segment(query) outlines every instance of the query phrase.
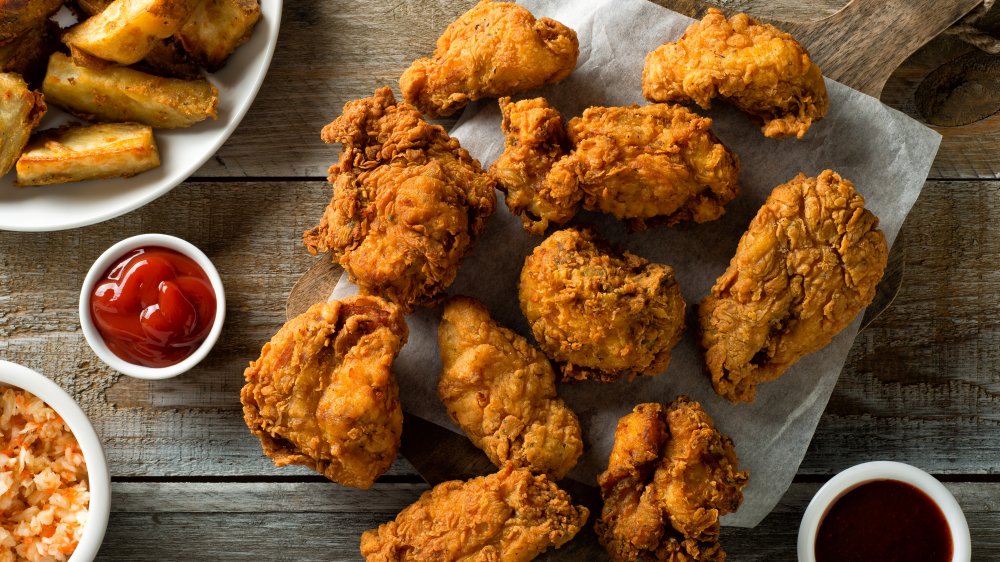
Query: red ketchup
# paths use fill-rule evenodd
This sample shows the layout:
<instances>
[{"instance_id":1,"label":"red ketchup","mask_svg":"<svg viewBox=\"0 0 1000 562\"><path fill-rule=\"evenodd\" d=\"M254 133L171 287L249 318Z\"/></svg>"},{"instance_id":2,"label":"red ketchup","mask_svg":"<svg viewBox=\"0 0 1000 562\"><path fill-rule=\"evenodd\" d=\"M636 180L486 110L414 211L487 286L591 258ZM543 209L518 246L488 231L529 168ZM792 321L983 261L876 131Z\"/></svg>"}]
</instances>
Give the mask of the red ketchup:
<instances>
[{"instance_id":1,"label":"red ketchup","mask_svg":"<svg viewBox=\"0 0 1000 562\"><path fill-rule=\"evenodd\" d=\"M216 295L204 270L192 259L176 251L161 247L147 247L131 251L109 268L98 282L91 296L90 310L95 325L109 349L118 357L130 363L157 368L177 364L192 354L206 338L212 328L216 311Z\"/></svg>"}]
</instances>

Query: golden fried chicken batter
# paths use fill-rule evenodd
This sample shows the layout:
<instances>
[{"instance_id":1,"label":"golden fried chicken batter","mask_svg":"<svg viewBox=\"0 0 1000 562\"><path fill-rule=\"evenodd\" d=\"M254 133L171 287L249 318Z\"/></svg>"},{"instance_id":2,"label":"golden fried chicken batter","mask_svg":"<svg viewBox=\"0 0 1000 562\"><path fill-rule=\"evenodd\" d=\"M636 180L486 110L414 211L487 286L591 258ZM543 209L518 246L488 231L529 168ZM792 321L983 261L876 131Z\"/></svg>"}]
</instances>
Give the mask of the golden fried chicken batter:
<instances>
[{"instance_id":1,"label":"golden fried chicken batter","mask_svg":"<svg viewBox=\"0 0 1000 562\"><path fill-rule=\"evenodd\" d=\"M245 421L252 432L260 438L265 453L279 466L294 464L305 465L346 486L366 489L393 463L399 448L402 426L402 414L396 381L390 369L393 360L407 339L407 326L399 308L377 297L359 296L314 305L304 313L288 322L263 348L259 359L251 363L245 372L246 383L241 393Z\"/></svg>"},{"instance_id":2,"label":"golden fried chicken batter","mask_svg":"<svg viewBox=\"0 0 1000 562\"><path fill-rule=\"evenodd\" d=\"M341 116L323 128L322 137L326 143L344 143L339 163L330 168L333 197L318 226L304 234L304 241L311 253L330 251L365 294L377 294L410 311L414 304L431 304L454 280L460 261L471 248L496 206L495 183L466 151L439 126L426 123L414 107L405 103L397 104L389 88L381 88L372 97L347 103Z\"/></svg>"},{"instance_id":3,"label":"golden fried chicken batter","mask_svg":"<svg viewBox=\"0 0 1000 562\"><path fill-rule=\"evenodd\" d=\"M507 96L561 81L569 75L575 67L579 51L576 33L559 22L544 17L537 19L525 8L514 3L483 0L448 26L438 41L432 58L419 58L400 77L400 90L405 99L431 118L451 115L471 101L481 98Z\"/></svg>"},{"instance_id":4,"label":"golden fried chicken batter","mask_svg":"<svg viewBox=\"0 0 1000 562\"><path fill-rule=\"evenodd\" d=\"M550 224L563 225L577 213L583 195L574 182L547 181L553 165L569 152L568 138L562 116L543 97L515 102L504 96L499 102L503 117L502 128L505 135L505 151L491 166L489 172L497 181L498 188L504 192L507 206L513 214L520 216L525 230L532 234L543 234Z\"/></svg>"},{"instance_id":5,"label":"golden fried chicken batter","mask_svg":"<svg viewBox=\"0 0 1000 562\"><path fill-rule=\"evenodd\" d=\"M821 72L803 47L791 36L768 24L761 24L744 13L737 14L727 20L721 11L711 8L702 21L692 24L680 40L662 45L647 56L643 73L643 92L646 99L656 102L693 102L708 110L713 98L719 97L728 101L762 125L763 135L773 138L793 136L802 138L813 122L822 119L828 111L829 101Z\"/></svg>"},{"instance_id":6,"label":"golden fried chicken batter","mask_svg":"<svg viewBox=\"0 0 1000 562\"><path fill-rule=\"evenodd\" d=\"M368 562L438 562L442 561L483 562L527 562L553 546L558 548L572 539L585 523L590 512L584 507L572 505L570 496L544 475L532 475L528 469L516 469L509 463L494 474L465 481L445 482L424 493L416 502L402 511L395 519L363 534L361 538L361 552Z\"/></svg>"},{"instance_id":7,"label":"golden fried chicken batter","mask_svg":"<svg viewBox=\"0 0 1000 562\"><path fill-rule=\"evenodd\" d=\"M824 347L870 303L884 271L888 253L885 237L878 228L878 218L864 208L864 198L855 191L853 184L828 169L815 178L801 175L775 188L742 237L729 267L702 302L699 312L706 363L716 392L734 402L754 401L757 384L776 379L803 356Z\"/></svg>"},{"instance_id":8,"label":"golden fried chicken batter","mask_svg":"<svg viewBox=\"0 0 1000 562\"><path fill-rule=\"evenodd\" d=\"M668 407L655 403L640 404L618 422L607 470L597 477L604 505L600 519L595 523L595 531L615 562L653 561L690 562L722 562L726 554L718 542L720 531L719 516L738 510L743 500L742 491L748 479L748 473L739 471L738 460L730 439L721 434L699 404L681 395Z\"/></svg>"},{"instance_id":9,"label":"golden fried chicken batter","mask_svg":"<svg viewBox=\"0 0 1000 562\"><path fill-rule=\"evenodd\" d=\"M590 230L571 228L555 232L542 242L526 260L521 273L519 290L520 306L541 349L561 366L564 380L594 379L603 382L612 382L626 375L654 375L666 369L670 360L670 352L683 333L685 304L670 266L650 262L627 252L615 253Z\"/></svg>"},{"instance_id":10,"label":"golden fried chicken batter","mask_svg":"<svg viewBox=\"0 0 1000 562\"><path fill-rule=\"evenodd\" d=\"M574 467L582 452L581 429L577 417L556 394L556 375L547 358L525 339L494 321L481 303L469 297L454 297L447 302L438 333L443 369L438 387L440 396L451 417L498 468L508 462L560 479Z\"/></svg>"},{"instance_id":11,"label":"golden fried chicken batter","mask_svg":"<svg viewBox=\"0 0 1000 562\"><path fill-rule=\"evenodd\" d=\"M724 205L738 195L739 160L710 131L711 119L699 116L684 107L666 104L655 104L647 106L613 107L592 107L568 123L573 152L554 165L546 182L564 192L582 190L584 208L611 214L621 219L634 219L634 225L641 228L649 218L670 225L683 221L708 222L724 215Z\"/></svg>"}]
</instances>

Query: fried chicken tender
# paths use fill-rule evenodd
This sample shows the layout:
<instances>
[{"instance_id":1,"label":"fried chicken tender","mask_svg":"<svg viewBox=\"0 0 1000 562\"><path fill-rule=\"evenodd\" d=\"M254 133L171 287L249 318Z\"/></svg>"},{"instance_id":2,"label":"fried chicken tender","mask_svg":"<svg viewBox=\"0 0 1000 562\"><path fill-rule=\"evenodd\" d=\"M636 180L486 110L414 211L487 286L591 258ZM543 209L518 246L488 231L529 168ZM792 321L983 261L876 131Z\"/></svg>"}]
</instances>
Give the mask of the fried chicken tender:
<instances>
[{"instance_id":1,"label":"fried chicken tender","mask_svg":"<svg viewBox=\"0 0 1000 562\"><path fill-rule=\"evenodd\" d=\"M580 425L576 416L556 394L556 375L547 358L525 339L494 321L481 303L469 297L454 297L447 302L438 333L443 369L438 387L440 396L451 417L498 468L511 461L516 467L526 467L535 472L545 473L557 481L574 467L583 450Z\"/></svg>"},{"instance_id":2,"label":"fried chicken tender","mask_svg":"<svg viewBox=\"0 0 1000 562\"><path fill-rule=\"evenodd\" d=\"M502 128L505 135L505 151L491 166L489 172L497 180L497 187L505 193L506 203L512 213L521 217L525 232L542 235L550 224L563 225L577 214L583 194L574 182L547 181L553 165L569 153L569 143L564 122L558 111L543 98L512 102L508 96L498 100L503 115Z\"/></svg>"},{"instance_id":3,"label":"fried chicken tender","mask_svg":"<svg viewBox=\"0 0 1000 562\"><path fill-rule=\"evenodd\" d=\"M566 78L576 66L579 49L576 33L561 23L545 17L537 19L525 8L514 3L483 0L448 26L438 41L432 58L418 58L400 77L400 90L405 99L430 117L447 117L471 102L481 98L507 96L558 82Z\"/></svg>"},{"instance_id":4,"label":"fried chicken tender","mask_svg":"<svg viewBox=\"0 0 1000 562\"><path fill-rule=\"evenodd\" d=\"M302 464L345 486L366 489L391 466L399 450L403 416L396 381L389 367L408 337L407 325L399 308L377 297L359 296L313 305L304 313L288 322L263 348L259 359L251 363L245 372L246 384L240 392L245 421L252 432L260 438L264 452L279 466Z\"/></svg>"},{"instance_id":5,"label":"fried chicken tender","mask_svg":"<svg viewBox=\"0 0 1000 562\"><path fill-rule=\"evenodd\" d=\"M742 490L748 479L748 472L739 470L737 457L731 440L721 434L699 404L684 396L680 396L668 407L655 403L640 404L618 422L607 470L598 476L598 481L604 502L601 518L595 523L595 532L615 562L651 561L690 562L725 561L725 553L719 542L720 529L719 516L738 510L743 499Z\"/></svg>"},{"instance_id":6,"label":"fried chicken tender","mask_svg":"<svg viewBox=\"0 0 1000 562\"><path fill-rule=\"evenodd\" d=\"M815 178L801 175L775 188L742 237L729 266L700 305L699 313L706 364L716 392L734 402L753 402L758 383L774 380L803 356L825 347L872 300L889 256L885 237L878 227L878 218L864 207L864 198L855 191L854 184L828 169Z\"/></svg>"},{"instance_id":7,"label":"fried chicken tender","mask_svg":"<svg viewBox=\"0 0 1000 562\"><path fill-rule=\"evenodd\" d=\"M569 122L569 135L574 150L555 164L546 180L548 185L560 185L561 192L583 191L583 208L611 214L621 219L632 219L635 227L642 228L649 218L669 226L682 221L708 222L724 215L724 205L738 195L739 160L710 131L711 119L699 116L684 107L666 104L656 104L640 107L591 107Z\"/></svg>"},{"instance_id":8,"label":"fried chicken tender","mask_svg":"<svg viewBox=\"0 0 1000 562\"><path fill-rule=\"evenodd\" d=\"M367 562L437 562L441 561L522 562L531 560L553 546L558 548L572 539L586 522L589 512L584 506L573 506L571 497L544 475L532 475L528 469L518 469L509 464L493 474L464 481L452 481L441 483L423 494L416 502L405 509L394 520L362 534L360 549Z\"/></svg>"},{"instance_id":9,"label":"fried chicken tender","mask_svg":"<svg viewBox=\"0 0 1000 562\"><path fill-rule=\"evenodd\" d=\"M405 103L397 104L389 88L380 88L372 97L346 103L343 114L321 131L324 142L344 144L338 164L331 167L329 180L333 187L333 197L318 226L304 234L304 242L312 254L330 251L365 294L376 294L401 306L406 313L416 304L431 304L454 281L460 261L470 250L496 206L495 183L480 166L442 127L426 123L415 108Z\"/></svg>"},{"instance_id":10,"label":"fried chicken tender","mask_svg":"<svg viewBox=\"0 0 1000 562\"><path fill-rule=\"evenodd\" d=\"M703 20L691 25L680 40L662 45L647 56L643 73L643 92L646 99L656 102L694 102L706 110L715 96L727 100L760 124L764 135L771 138L794 136L801 139L814 121L822 119L828 111L829 101L822 74L805 49L790 35L768 24L762 24L745 14L737 14L727 20L721 11L711 8Z\"/></svg>"},{"instance_id":11,"label":"fried chicken tender","mask_svg":"<svg viewBox=\"0 0 1000 562\"><path fill-rule=\"evenodd\" d=\"M543 241L526 260L521 273L519 290L520 306L541 349L561 366L565 381L591 379L611 383L625 375L654 375L666 369L670 360L670 352L680 339L684 328L685 305L671 267L650 262L629 252L616 253L588 229L571 228L555 232Z\"/></svg>"}]
</instances>

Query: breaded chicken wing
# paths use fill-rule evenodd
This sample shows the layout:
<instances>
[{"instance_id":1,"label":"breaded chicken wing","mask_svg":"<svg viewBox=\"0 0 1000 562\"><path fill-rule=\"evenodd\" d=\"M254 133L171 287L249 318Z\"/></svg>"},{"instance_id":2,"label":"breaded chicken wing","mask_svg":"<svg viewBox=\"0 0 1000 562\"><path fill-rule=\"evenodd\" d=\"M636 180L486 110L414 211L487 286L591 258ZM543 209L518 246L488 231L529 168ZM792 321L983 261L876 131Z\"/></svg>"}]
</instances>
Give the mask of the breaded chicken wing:
<instances>
[{"instance_id":1,"label":"breaded chicken wing","mask_svg":"<svg viewBox=\"0 0 1000 562\"><path fill-rule=\"evenodd\" d=\"M397 385L390 367L409 334L400 308L377 297L359 296L313 305L304 313L288 322L263 348L259 359L251 363L245 372L246 383L241 392L245 422L260 439L265 453L279 466L302 464L343 485L366 489L392 464L400 446L402 414Z\"/></svg>"},{"instance_id":2,"label":"breaded chicken wing","mask_svg":"<svg viewBox=\"0 0 1000 562\"><path fill-rule=\"evenodd\" d=\"M583 194L574 182L548 181L549 174L554 164L569 153L569 144L564 122L558 111L541 98L512 102L508 96L498 100L503 116L502 127L505 136L505 151L491 166L489 172L496 180L498 189L504 192L507 206L513 214L520 216L525 230L532 234L542 235L550 224L562 226L577 214Z\"/></svg>"},{"instance_id":3,"label":"breaded chicken wing","mask_svg":"<svg viewBox=\"0 0 1000 562\"><path fill-rule=\"evenodd\" d=\"M627 252L616 253L589 230L572 228L555 232L542 242L526 260L521 273L519 290L520 306L541 349L561 366L564 380L594 379L603 382L612 382L626 375L654 375L666 369L670 360L670 352L680 339L684 328L685 305L672 269L666 265L653 263Z\"/></svg>"},{"instance_id":4,"label":"breaded chicken wing","mask_svg":"<svg viewBox=\"0 0 1000 562\"><path fill-rule=\"evenodd\" d=\"M517 469L508 464L494 474L465 481L445 482L424 493L416 502L400 512L396 519L364 533L361 538L361 552L368 562L438 562L442 561L483 562L527 562L551 547L558 548L572 539L586 522L589 512L585 507L572 505L570 496L544 475L532 475L528 469Z\"/></svg>"},{"instance_id":5,"label":"breaded chicken wing","mask_svg":"<svg viewBox=\"0 0 1000 562\"><path fill-rule=\"evenodd\" d=\"M438 332L443 369L438 387L440 396L451 417L498 468L508 462L548 475L556 480L561 479L575 465L583 450L580 425L576 416L556 394L556 375L547 358L525 339L494 321L481 303L469 297L456 297L448 300Z\"/></svg>"},{"instance_id":6,"label":"breaded chicken wing","mask_svg":"<svg viewBox=\"0 0 1000 562\"><path fill-rule=\"evenodd\" d=\"M595 523L595 531L615 562L651 561L691 562L724 561L725 553L718 541L720 532L719 516L738 510L743 500L742 490L748 479L748 473L739 470L737 457L730 439L722 435L698 403L680 395L669 407L656 403L641 404L619 421L607 470L597 477L604 503L601 518Z\"/></svg>"},{"instance_id":7,"label":"breaded chicken wing","mask_svg":"<svg viewBox=\"0 0 1000 562\"><path fill-rule=\"evenodd\" d=\"M487 97L507 96L561 81L569 75L575 67L579 51L576 33L561 23L545 17L537 19L525 8L514 3L483 0L448 26L438 41L432 58L418 58L400 77L400 90L405 99L431 118L451 115L471 101Z\"/></svg>"},{"instance_id":8,"label":"breaded chicken wing","mask_svg":"<svg viewBox=\"0 0 1000 562\"><path fill-rule=\"evenodd\" d=\"M730 102L760 124L765 136L775 138L794 136L802 138L813 122L822 119L828 111L829 101L821 71L810 58L805 48L788 34L768 24L762 24L745 14L737 14L727 20L721 11L711 8L702 21L692 24L678 41L662 45L647 56L643 73L643 92L646 99L656 102L693 102L705 109L709 109L712 98L719 97Z\"/></svg>"},{"instance_id":9,"label":"breaded chicken wing","mask_svg":"<svg viewBox=\"0 0 1000 562\"><path fill-rule=\"evenodd\" d=\"M333 197L318 226L304 234L304 242L312 254L330 251L365 294L377 294L410 311L414 304L431 304L454 280L460 261L472 247L496 206L495 183L466 151L439 126L426 123L414 107L405 103L397 104L389 88L381 88L372 97L347 103L341 116L323 128L322 137L326 143L343 143L339 163L330 168Z\"/></svg>"},{"instance_id":10,"label":"breaded chicken wing","mask_svg":"<svg viewBox=\"0 0 1000 562\"><path fill-rule=\"evenodd\" d=\"M734 402L753 402L758 383L774 380L802 357L827 345L873 298L887 261L888 248L875 216L864 207L864 198L856 192L852 183L828 169L815 178L801 175L775 188L742 237L729 266L702 302L699 312L706 363L716 392Z\"/></svg>"},{"instance_id":11,"label":"breaded chicken wing","mask_svg":"<svg viewBox=\"0 0 1000 562\"><path fill-rule=\"evenodd\" d=\"M621 219L633 219L634 226L640 228L650 219L670 225L683 221L707 222L723 216L725 204L738 195L739 160L710 131L711 119L699 116L684 107L666 104L655 104L646 106L616 107L591 107L569 122L568 129L573 151L554 165L546 181L550 189L568 193L577 188L584 193L583 208L611 214Z\"/></svg>"}]
</instances>

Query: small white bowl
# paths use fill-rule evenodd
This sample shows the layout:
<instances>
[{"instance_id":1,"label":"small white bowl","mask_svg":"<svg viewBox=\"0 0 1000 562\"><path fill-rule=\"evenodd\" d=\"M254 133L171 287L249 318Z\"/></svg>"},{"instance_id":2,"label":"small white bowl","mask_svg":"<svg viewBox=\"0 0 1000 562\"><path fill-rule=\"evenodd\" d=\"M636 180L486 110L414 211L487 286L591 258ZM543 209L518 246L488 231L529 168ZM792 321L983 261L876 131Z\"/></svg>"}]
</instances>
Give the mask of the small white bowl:
<instances>
[{"instance_id":1,"label":"small white bowl","mask_svg":"<svg viewBox=\"0 0 1000 562\"><path fill-rule=\"evenodd\" d=\"M163 234L142 234L121 241L106 250L92 265L82 285L79 306L80 324L86 340L97 356L109 366L126 375L141 379L156 380L174 377L191 369L207 356L218 339L224 323L226 305L222 281L211 260L199 249L183 239ZM102 275L118 260L134 249L153 246L162 247L176 251L194 260L206 273L216 296L216 312L212 327L207 337L192 354L177 364L158 368L142 366L121 359L109 349L93 321L90 309L91 295Z\"/></svg>"},{"instance_id":2,"label":"small white bowl","mask_svg":"<svg viewBox=\"0 0 1000 562\"><path fill-rule=\"evenodd\" d=\"M0 360L0 383L19 388L29 392L42 400L59 414L77 439L84 457L88 472L88 485L90 493L88 517L80 540L68 562L91 562L96 556L103 540L109 519L111 499L110 477L103 448L93 427L86 415L73 398L54 382L37 372L17 364Z\"/></svg>"},{"instance_id":3,"label":"small white bowl","mask_svg":"<svg viewBox=\"0 0 1000 562\"><path fill-rule=\"evenodd\" d=\"M947 522L952 539L953 549L952 562L969 562L971 558L971 538L967 521L957 501L943 484L925 471L907 464L888 461L876 461L856 465L837 474L816 493L806 510L799 528L797 549L799 562L815 562L815 543L819 527L828 510L838 499L851 490L865 483L880 480L895 480L909 484L922 491L939 507Z\"/></svg>"}]
</instances>

